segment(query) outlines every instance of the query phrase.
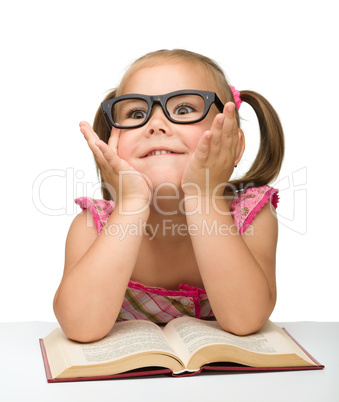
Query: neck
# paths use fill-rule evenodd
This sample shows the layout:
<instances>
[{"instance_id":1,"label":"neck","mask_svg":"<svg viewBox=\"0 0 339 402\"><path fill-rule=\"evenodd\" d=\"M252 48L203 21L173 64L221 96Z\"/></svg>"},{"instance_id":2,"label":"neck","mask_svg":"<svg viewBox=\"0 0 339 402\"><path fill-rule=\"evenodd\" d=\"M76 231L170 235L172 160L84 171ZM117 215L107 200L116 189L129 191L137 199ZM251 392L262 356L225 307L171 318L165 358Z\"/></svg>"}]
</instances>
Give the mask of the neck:
<instances>
[{"instance_id":1,"label":"neck","mask_svg":"<svg viewBox=\"0 0 339 402\"><path fill-rule=\"evenodd\" d=\"M151 212L149 218L145 227L145 231L149 239L155 241L171 243L184 242L182 241L190 240L189 235L186 217L185 214L179 211L171 210L173 211L167 210L167 212L157 210L156 208L152 207Z\"/></svg>"},{"instance_id":2,"label":"neck","mask_svg":"<svg viewBox=\"0 0 339 402\"><path fill-rule=\"evenodd\" d=\"M192 225L188 225L186 217L185 206L184 199L169 199L165 197L152 203L150 207L150 214L144 232L150 240L157 240L168 243L177 242L175 243L184 242L190 239L190 233L196 229ZM206 206L203 199L191 197L190 201L192 205L189 209L188 215L195 212L201 215L203 212L207 213L209 212L205 211ZM229 195L224 200L224 201L229 209L234 197Z\"/></svg>"}]
</instances>

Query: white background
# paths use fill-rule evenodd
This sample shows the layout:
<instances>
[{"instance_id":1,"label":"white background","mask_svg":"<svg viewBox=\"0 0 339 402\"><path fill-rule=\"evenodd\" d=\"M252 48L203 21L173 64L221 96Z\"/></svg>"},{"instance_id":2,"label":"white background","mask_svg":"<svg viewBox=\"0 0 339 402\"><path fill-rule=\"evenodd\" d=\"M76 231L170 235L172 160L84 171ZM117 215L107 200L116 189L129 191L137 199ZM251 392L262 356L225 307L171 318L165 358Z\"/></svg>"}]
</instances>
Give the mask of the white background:
<instances>
[{"instance_id":1,"label":"white background","mask_svg":"<svg viewBox=\"0 0 339 402\"><path fill-rule=\"evenodd\" d=\"M1 153L1 220L2 224L0 294L0 321L55 320L52 308L53 297L62 275L65 240L70 223L79 210L73 203L74 198L84 195L100 197L93 158L77 126L80 120L93 121L95 112L107 90L116 86L127 66L144 53L162 48L184 48L204 54L215 60L224 68L231 83L239 89L251 89L262 93L274 106L280 115L286 135L286 158L279 178L274 185L280 189L279 219L280 231L277 261L278 302L271 319L277 321L311 320L339 321L337 208L338 190L335 180L337 173L337 158L339 72L337 7L335 1L207 1L80 1L24 1L2 2L0 7L1 69L0 77ZM238 168L238 174L245 170L256 150L258 135L255 115L246 104L240 110L243 118L250 121L243 124L248 149Z\"/></svg>"}]
</instances>

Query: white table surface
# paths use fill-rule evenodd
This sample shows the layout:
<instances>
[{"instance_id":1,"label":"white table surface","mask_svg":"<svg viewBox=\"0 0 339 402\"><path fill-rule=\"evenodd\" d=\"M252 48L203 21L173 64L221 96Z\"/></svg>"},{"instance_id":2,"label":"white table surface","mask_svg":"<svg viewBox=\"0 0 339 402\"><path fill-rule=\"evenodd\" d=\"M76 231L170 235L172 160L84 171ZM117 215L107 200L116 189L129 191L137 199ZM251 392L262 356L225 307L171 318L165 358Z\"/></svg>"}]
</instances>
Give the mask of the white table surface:
<instances>
[{"instance_id":1,"label":"white table surface","mask_svg":"<svg viewBox=\"0 0 339 402\"><path fill-rule=\"evenodd\" d=\"M285 327L298 342L326 368L321 370L263 373L211 374L180 378L162 377L126 379L65 383L47 383L38 338L43 338L59 325L55 322L24 322L22 323L0 323L0 402L23 401L45 402L56 401L68 402L87 401L101 402L106 401L161 401L210 402L221 401L242 402L246 401L291 402L310 402L314 401L329 402L339 402L339 323L311 322L277 323L280 327Z\"/></svg>"}]
</instances>

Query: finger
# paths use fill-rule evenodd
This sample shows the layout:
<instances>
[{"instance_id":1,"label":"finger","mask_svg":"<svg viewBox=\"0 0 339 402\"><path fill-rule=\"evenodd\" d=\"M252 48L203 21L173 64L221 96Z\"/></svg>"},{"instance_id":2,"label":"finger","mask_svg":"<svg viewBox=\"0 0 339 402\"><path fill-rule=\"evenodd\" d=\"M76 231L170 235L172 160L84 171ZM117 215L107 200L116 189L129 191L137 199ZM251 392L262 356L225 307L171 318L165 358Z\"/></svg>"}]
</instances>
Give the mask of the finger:
<instances>
[{"instance_id":1,"label":"finger","mask_svg":"<svg viewBox=\"0 0 339 402\"><path fill-rule=\"evenodd\" d=\"M80 129L80 130L84 136L87 141L87 142L92 141L92 142L98 140L99 140L99 138L97 134L95 132L90 124L84 121L83 121L79 123Z\"/></svg>"},{"instance_id":2,"label":"finger","mask_svg":"<svg viewBox=\"0 0 339 402\"><path fill-rule=\"evenodd\" d=\"M110 137L108 141L108 145L117 155L118 147L118 143L120 135L121 130L114 127L112 127L112 129Z\"/></svg>"},{"instance_id":3,"label":"finger","mask_svg":"<svg viewBox=\"0 0 339 402\"><path fill-rule=\"evenodd\" d=\"M81 121L79 124L80 129L82 132L82 129L93 130L91 125L86 121Z\"/></svg>"},{"instance_id":4,"label":"finger","mask_svg":"<svg viewBox=\"0 0 339 402\"><path fill-rule=\"evenodd\" d=\"M238 134L238 127L236 119L235 108L235 104L232 102L227 102L224 107L224 112L225 118L223 130L225 136L230 136L234 135L234 136Z\"/></svg>"},{"instance_id":5,"label":"finger","mask_svg":"<svg viewBox=\"0 0 339 402\"><path fill-rule=\"evenodd\" d=\"M228 144L230 152L231 152L232 158L236 158L238 143L239 145L239 139L240 133L236 117L235 108L235 104L232 102L227 102L224 108L225 120L223 129L224 131L224 142Z\"/></svg>"},{"instance_id":6,"label":"finger","mask_svg":"<svg viewBox=\"0 0 339 402\"><path fill-rule=\"evenodd\" d=\"M90 124L85 121L83 121L79 123L80 130L87 142L87 144L92 152L94 157L96 161L101 167L105 167L105 163L107 165L106 161L102 154L101 150L99 149L95 143L95 142L99 140L99 138L92 128Z\"/></svg>"},{"instance_id":7,"label":"finger","mask_svg":"<svg viewBox=\"0 0 339 402\"><path fill-rule=\"evenodd\" d=\"M114 152L110 146L104 142L104 141L100 140L95 142L96 147L100 150L103 157L108 165L112 167L114 169L118 169L121 163L121 160L116 153L117 152Z\"/></svg>"},{"instance_id":8,"label":"finger","mask_svg":"<svg viewBox=\"0 0 339 402\"><path fill-rule=\"evenodd\" d=\"M210 144L210 140L212 133L210 130L204 133L201 137L198 143L195 151L193 155L194 159L199 162L203 162L207 160L209 153Z\"/></svg>"},{"instance_id":9,"label":"finger","mask_svg":"<svg viewBox=\"0 0 339 402\"><path fill-rule=\"evenodd\" d=\"M108 168L108 164L102 152L98 146L94 143L88 143L89 147L93 154L94 158L96 162L100 168L101 171L103 171Z\"/></svg>"},{"instance_id":10,"label":"finger","mask_svg":"<svg viewBox=\"0 0 339 402\"><path fill-rule=\"evenodd\" d=\"M225 114L218 114L214 119L210 130L211 134L211 139L210 143L212 152L218 152L220 149L222 138L223 130L223 126L225 118Z\"/></svg>"}]
</instances>

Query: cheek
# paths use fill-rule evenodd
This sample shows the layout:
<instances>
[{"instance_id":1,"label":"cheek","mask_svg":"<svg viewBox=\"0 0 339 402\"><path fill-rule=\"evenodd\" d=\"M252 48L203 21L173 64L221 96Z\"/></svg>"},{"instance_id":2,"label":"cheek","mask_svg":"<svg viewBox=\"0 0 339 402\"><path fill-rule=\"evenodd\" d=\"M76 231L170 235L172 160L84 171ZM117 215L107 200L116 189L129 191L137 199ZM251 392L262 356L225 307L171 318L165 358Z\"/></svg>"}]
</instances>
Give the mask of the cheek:
<instances>
[{"instance_id":1,"label":"cheek","mask_svg":"<svg viewBox=\"0 0 339 402\"><path fill-rule=\"evenodd\" d=\"M129 154L128 149L123 143L119 143L118 146L117 153L119 157L125 160L130 156L130 152Z\"/></svg>"},{"instance_id":2,"label":"cheek","mask_svg":"<svg viewBox=\"0 0 339 402\"><path fill-rule=\"evenodd\" d=\"M200 139L204 132L205 132L211 128L211 122L206 120L207 121L203 120L205 121L199 123L195 125L195 130L193 131L186 137L190 148L194 150L195 150Z\"/></svg>"},{"instance_id":3,"label":"cheek","mask_svg":"<svg viewBox=\"0 0 339 402\"><path fill-rule=\"evenodd\" d=\"M190 143L190 147L194 152L196 148L200 138L202 134L203 133L199 133L199 135L197 135L192 138L191 139Z\"/></svg>"},{"instance_id":4,"label":"cheek","mask_svg":"<svg viewBox=\"0 0 339 402\"><path fill-rule=\"evenodd\" d=\"M118 143L117 152L119 157L125 160L127 160L131 157L133 153L133 149L135 142L136 141L132 142L126 137L128 136L121 136Z\"/></svg>"}]
</instances>

